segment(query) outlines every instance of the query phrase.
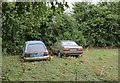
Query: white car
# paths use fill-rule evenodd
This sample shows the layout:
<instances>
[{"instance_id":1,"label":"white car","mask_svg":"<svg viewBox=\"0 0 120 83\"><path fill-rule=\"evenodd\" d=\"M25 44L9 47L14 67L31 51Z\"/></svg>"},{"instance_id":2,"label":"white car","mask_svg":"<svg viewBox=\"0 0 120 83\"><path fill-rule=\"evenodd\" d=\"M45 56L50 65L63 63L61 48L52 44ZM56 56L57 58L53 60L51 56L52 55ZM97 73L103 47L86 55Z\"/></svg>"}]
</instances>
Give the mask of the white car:
<instances>
[{"instance_id":1,"label":"white car","mask_svg":"<svg viewBox=\"0 0 120 83\"><path fill-rule=\"evenodd\" d=\"M78 45L75 41L67 40L60 40L62 41L58 41L52 46L51 47L52 52L56 54L60 57L62 57L64 55L65 56L69 55L73 55L77 57L81 54L83 53L83 47Z\"/></svg>"},{"instance_id":2,"label":"white car","mask_svg":"<svg viewBox=\"0 0 120 83\"><path fill-rule=\"evenodd\" d=\"M37 60L46 59L50 59L50 56L48 52L47 48L43 42L41 41L27 41L25 44L25 49L23 50L23 54L22 58L25 60Z\"/></svg>"}]
</instances>

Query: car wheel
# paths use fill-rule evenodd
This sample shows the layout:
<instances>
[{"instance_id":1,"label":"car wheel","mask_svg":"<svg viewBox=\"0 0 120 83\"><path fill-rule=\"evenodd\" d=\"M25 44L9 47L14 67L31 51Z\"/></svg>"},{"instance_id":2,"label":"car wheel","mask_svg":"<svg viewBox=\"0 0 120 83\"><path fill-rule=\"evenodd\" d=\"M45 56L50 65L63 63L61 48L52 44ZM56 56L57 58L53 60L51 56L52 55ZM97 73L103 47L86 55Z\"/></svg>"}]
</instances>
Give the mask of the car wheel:
<instances>
[{"instance_id":1,"label":"car wheel","mask_svg":"<svg viewBox=\"0 0 120 83\"><path fill-rule=\"evenodd\" d=\"M68 56L68 54L63 54L63 58L67 58Z\"/></svg>"},{"instance_id":2,"label":"car wheel","mask_svg":"<svg viewBox=\"0 0 120 83\"><path fill-rule=\"evenodd\" d=\"M79 58L79 55L74 56L77 58Z\"/></svg>"},{"instance_id":3,"label":"car wheel","mask_svg":"<svg viewBox=\"0 0 120 83\"><path fill-rule=\"evenodd\" d=\"M62 55L59 51L58 53L58 57L60 57L61 59Z\"/></svg>"}]
</instances>

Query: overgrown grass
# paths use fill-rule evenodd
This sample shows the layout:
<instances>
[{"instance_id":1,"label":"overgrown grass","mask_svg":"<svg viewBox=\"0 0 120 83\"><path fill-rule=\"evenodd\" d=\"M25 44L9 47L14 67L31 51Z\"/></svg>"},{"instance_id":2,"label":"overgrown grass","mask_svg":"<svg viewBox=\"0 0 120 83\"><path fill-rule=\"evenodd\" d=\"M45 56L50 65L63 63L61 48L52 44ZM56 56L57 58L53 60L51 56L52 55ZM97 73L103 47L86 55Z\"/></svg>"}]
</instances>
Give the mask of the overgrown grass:
<instances>
[{"instance_id":1,"label":"overgrown grass","mask_svg":"<svg viewBox=\"0 0 120 83\"><path fill-rule=\"evenodd\" d=\"M2 43L2 38L0 36L0 82L2 79L2 45L1 47Z\"/></svg>"},{"instance_id":2,"label":"overgrown grass","mask_svg":"<svg viewBox=\"0 0 120 83\"><path fill-rule=\"evenodd\" d=\"M73 58L60 58L53 56L54 57L50 60L52 61L40 61L30 62L26 62L22 64L19 60L20 60L19 56L3 55L3 80L20 81L76 81L74 80L81 81L97 81L102 80L113 81L111 80L117 81L118 79L118 49L88 49L87 51L86 49L84 56L86 56L87 57ZM23 72L24 68L26 70Z\"/></svg>"},{"instance_id":3,"label":"overgrown grass","mask_svg":"<svg viewBox=\"0 0 120 83\"><path fill-rule=\"evenodd\" d=\"M0 36L0 46L2 43L2 38Z\"/></svg>"}]
</instances>

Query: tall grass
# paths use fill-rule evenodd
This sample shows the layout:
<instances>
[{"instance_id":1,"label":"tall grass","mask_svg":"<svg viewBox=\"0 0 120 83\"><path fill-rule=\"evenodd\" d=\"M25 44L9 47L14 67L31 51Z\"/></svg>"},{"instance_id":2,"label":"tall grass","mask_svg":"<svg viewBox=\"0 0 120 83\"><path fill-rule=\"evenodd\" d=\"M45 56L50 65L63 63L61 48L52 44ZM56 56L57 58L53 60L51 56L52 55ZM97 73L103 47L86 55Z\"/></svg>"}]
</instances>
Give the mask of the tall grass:
<instances>
[{"instance_id":1,"label":"tall grass","mask_svg":"<svg viewBox=\"0 0 120 83\"><path fill-rule=\"evenodd\" d=\"M118 50L116 49L86 49L82 57L76 58L72 57L64 58L59 58L55 56L50 60L52 61L41 61L27 62L21 63L19 56L12 56L6 55L8 56L3 56L3 70L4 78L6 75L6 79L3 80L20 81L93 81L106 80L110 81L112 80L117 81L118 79ZM86 56L83 56L85 55L86 53ZM24 68L24 73L23 71Z\"/></svg>"},{"instance_id":2,"label":"tall grass","mask_svg":"<svg viewBox=\"0 0 120 83\"><path fill-rule=\"evenodd\" d=\"M2 38L0 36L0 82L2 79L2 45L1 47L2 43Z\"/></svg>"}]
</instances>

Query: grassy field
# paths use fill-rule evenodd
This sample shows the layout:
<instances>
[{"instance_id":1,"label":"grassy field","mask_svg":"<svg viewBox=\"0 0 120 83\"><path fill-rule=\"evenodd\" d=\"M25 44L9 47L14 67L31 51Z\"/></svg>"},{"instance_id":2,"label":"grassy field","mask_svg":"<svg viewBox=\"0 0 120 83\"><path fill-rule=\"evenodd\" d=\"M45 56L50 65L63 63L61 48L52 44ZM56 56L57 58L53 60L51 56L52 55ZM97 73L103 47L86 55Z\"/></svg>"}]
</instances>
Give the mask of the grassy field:
<instances>
[{"instance_id":1,"label":"grassy field","mask_svg":"<svg viewBox=\"0 0 120 83\"><path fill-rule=\"evenodd\" d=\"M3 55L2 60L3 66L3 80L18 81L77 81L102 81L100 80L109 81L117 81L118 79L118 49L96 49L92 48L90 49L86 49L83 57L75 58L72 57L68 58L59 58L55 56L50 60L52 61L43 61L27 62L21 63L20 60L19 55L13 56L7 55Z\"/></svg>"},{"instance_id":2,"label":"grassy field","mask_svg":"<svg viewBox=\"0 0 120 83\"><path fill-rule=\"evenodd\" d=\"M2 38L0 36L0 82L2 79L2 46L1 48L2 42Z\"/></svg>"}]
</instances>

